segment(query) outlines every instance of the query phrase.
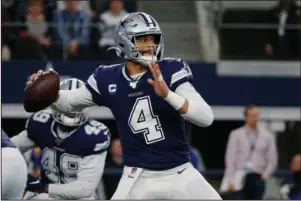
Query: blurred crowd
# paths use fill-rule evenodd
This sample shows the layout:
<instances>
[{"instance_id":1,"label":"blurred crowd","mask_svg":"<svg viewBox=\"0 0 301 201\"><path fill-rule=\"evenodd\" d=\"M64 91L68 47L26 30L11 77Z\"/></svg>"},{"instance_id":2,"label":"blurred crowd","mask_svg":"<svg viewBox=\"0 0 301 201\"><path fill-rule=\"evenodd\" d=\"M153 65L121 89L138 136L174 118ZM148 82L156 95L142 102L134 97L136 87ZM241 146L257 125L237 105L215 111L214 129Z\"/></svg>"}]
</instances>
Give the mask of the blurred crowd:
<instances>
[{"instance_id":1,"label":"blurred crowd","mask_svg":"<svg viewBox=\"0 0 301 201\"><path fill-rule=\"evenodd\" d=\"M17 59L65 59L72 60L82 59L115 60L119 60L114 51L107 51L107 48L114 44L113 36L112 32L120 20L129 12L134 12L138 10L137 1L131 0L108 0L102 1L92 0L88 1L40 0L26 0L22 1L12 0L1 1L2 7L2 60ZM299 1L295 0L279 0L279 3L272 8L268 9L247 9L227 8L223 13L219 27L219 33L222 59L243 59L286 60L298 60L300 57L300 35L301 10Z\"/></svg>"},{"instance_id":2,"label":"blurred crowd","mask_svg":"<svg viewBox=\"0 0 301 201\"><path fill-rule=\"evenodd\" d=\"M234 59L279 60L300 60L300 43L301 31L300 27L301 19L301 14L300 1L296 0L279 0L275 6L269 9L259 8L261 9L235 9L231 8L226 10L223 15L222 24L220 31L222 57L225 59Z\"/></svg>"},{"instance_id":3,"label":"blurred crowd","mask_svg":"<svg viewBox=\"0 0 301 201\"><path fill-rule=\"evenodd\" d=\"M112 60L118 59L115 54L107 50L108 47L114 45L113 31L118 23L126 14L137 10L137 2L129 0L123 1L124 0L96 1L98 0L82 1L70 0L66 1L46 0L27 0L21 1L7 0L1 2L2 22L2 60L17 59L67 59L71 60L84 59L89 59Z\"/></svg>"}]
</instances>

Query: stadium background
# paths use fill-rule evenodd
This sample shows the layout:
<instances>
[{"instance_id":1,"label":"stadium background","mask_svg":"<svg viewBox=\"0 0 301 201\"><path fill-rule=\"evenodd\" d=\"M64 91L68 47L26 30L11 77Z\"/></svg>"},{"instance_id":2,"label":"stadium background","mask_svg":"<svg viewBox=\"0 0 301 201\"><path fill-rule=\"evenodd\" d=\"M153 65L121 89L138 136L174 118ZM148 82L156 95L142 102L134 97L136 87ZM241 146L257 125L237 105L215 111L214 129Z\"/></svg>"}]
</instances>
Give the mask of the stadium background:
<instances>
[{"instance_id":1,"label":"stadium background","mask_svg":"<svg viewBox=\"0 0 301 201\"><path fill-rule=\"evenodd\" d=\"M187 123L187 128L190 141L193 147L197 149L201 155L204 165L203 173L218 190L222 178L224 166L224 155L229 134L231 130L243 125L243 106L250 104L257 104L261 112L261 122L274 132L277 142L279 161L275 175L268 182L268 187L266 191L266 198L279 198L279 188L282 179L289 175L289 164L293 155L300 152L301 135L300 114L300 75L299 50L289 48L284 51L279 51L272 56L268 52L266 45L272 32L278 29L278 21L272 22L268 20L271 9L277 6L278 1L265 1L254 3L247 1L236 2L230 1L136 1L125 1L125 9L130 12L137 10L152 14L159 22L165 33L165 55L169 57L179 57L188 61L194 74L194 84L204 98L213 108L215 116L215 122L208 128L200 128ZM30 28L21 20L26 14L29 1L19 1L7 0L2 2L2 78L2 128L12 136L21 132L29 115L22 107L24 85L29 75L40 69L53 68L60 73L62 79L73 76L85 81L97 66L116 62L116 58L106 57L100 55L103 51L98 51L98 42L102 35L92 34L100 30L99 16L110 8L107 2L91 6L95 1L89 1L91 11L95 11L95 18L91 19L90 30L90 41L84 46L89 48L90 53L81 58L68 57L67 51L61 51L62 55L51 57L50 53L35 44L28 42L26 32ZM106 124L111 129L114 138L119 137L115 121L109 111L103 108L90 109L90 115ZM287 28L296 45L300 44L300 26L298 30L297 22L293 22ZM44 14L47 9L48 15L56 10L59 3L51 0L43 2ZM115 174L121 171L117 169L106 169L105 174ZM56 23L47 18L48 25L55 27ZM53 35L53 45L62 46L62 44L56 43ZM300 7L295 14L300 17ZM298 37L293 37L296 32Z\"/></svg>"}]
</instances>

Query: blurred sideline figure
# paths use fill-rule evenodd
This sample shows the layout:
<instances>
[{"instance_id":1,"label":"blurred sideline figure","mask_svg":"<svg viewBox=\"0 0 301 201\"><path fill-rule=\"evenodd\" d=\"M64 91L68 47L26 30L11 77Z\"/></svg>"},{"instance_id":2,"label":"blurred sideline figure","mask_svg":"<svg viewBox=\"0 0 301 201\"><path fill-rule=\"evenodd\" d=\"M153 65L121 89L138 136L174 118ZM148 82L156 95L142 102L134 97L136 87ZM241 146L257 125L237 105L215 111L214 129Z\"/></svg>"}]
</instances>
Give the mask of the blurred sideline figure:
<instances>
[{"instance_id":1,"label":"blurred sideline figure","mask_svg":"<svg viewBox=\"0 0 301 201\"><path fill-rule=\"evenodd\" d=\"M26 185L27 175L27 170L26 163L23 157L20 152L12 142L9 138L7 134L1 129L1 156L2 178L1 187L2 189L1 194L1 198L5 200L12 199L22 199L24 191Z\"/></svg>"},{"instance_id":2,"label":"blurred sideline figure","mask_svg":"<svg viewBox=\"0 0 301 201\"><path fill-rule=\"evenodd\" d=\"M222 192L231 192L233 196L233 199L262 199L265 191L265 181L271 176L277 165L278 157L274 135L272 133L262 126L258 125L259 115L259 109L254 105L245 106L244 114L245 118L245 125L230 132L225 158L226 168L224 177L222 182L221 189Z\"/></svg>"},{"instance_id":3,"label":"blurred sideline figure","mask_svg":"<svg viewBox=\"0 0 301 201\"><path fill-rule=\"evenodd\" d=\"M289 178L283 182L283 183L280 190L281 197L284 199L297 200L301 200L301 158L301 154L296 154L292 159L290 167L291 171L291 178Z\"/></svg>"}]
</instances>

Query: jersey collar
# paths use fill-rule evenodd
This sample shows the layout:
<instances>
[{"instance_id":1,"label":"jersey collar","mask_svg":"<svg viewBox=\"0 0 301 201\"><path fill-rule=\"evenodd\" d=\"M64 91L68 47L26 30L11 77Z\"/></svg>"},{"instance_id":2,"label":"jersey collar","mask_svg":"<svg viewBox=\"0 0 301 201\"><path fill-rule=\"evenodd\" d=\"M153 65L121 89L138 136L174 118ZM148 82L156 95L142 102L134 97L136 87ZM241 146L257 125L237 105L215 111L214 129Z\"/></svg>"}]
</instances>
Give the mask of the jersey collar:
<instances>
[{"instance_id":1,"label":"jersey collar","mask_svg":"<svg viewBox=\"0 0 301 201\"><path fill-rule=\"evenodd\" d=\"M125 79L130 82L134 82L140 80L140 78L144 76L147 72L147 71L142 74L135 79L131 78L131 77L128 73L126 66L125 64L122 68L122 73Z\"/></svg>"},{"instance_id":2,"label":"jersey collar","mask_svg":"<svg viewBox=\"0 0 301 201\"><path fill-rule=\"evenodd\" d=\"M125 64L122 68L122 73L125 79L130 82L133 81L134 81L128 74L127 69L126 71L126 66Z\"/></svg>"},{"instance_id":3,"label":"jersey collar","mask_svg":"<svg viewBox=\"0 0 301 201\"><path fill-rule=\"evenodd\" d=\"M79 129L80 127L77 128L73 130L69 133L67 134L62 138L58 135L56 129L59 129L57 128L58 124L58 123L55 122L57 121L53 121L51 125L51 131L53 135L55 138L59 138L59 139L63 140L69 137Z\"/></svg>"}]
</instances>

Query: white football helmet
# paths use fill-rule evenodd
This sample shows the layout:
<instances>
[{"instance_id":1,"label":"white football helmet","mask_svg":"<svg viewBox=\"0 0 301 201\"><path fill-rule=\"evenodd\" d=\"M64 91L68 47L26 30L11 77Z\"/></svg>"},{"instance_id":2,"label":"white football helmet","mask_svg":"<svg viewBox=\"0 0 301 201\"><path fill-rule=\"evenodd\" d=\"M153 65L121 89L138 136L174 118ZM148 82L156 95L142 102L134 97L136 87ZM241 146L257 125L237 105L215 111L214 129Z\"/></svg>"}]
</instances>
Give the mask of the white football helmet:
<instances>
[{"instance_id":1,"label":"white football helmet","mask_svg":"<svg viewBox=\"0 0 301 201\"><path fill-rule=\"evenodd\" d=\"M76 127L81 125L85 123L88 119L87 112L87 108L83 110L78 112L64 113L58 112L54 110L52 110L52 114L55 121L62 125L72 127ZM80 80L75 78L70 78L72 79L67 79L62 81L60 84L60 90L73 90L81 87L85 85L85 83L84 82Z\"/></svg>"},{"instance_id":2,"label":"white football helmet","mask_svg":"<svg viewBox=\"0 0 301 201\"><path fill-rule=\"evenodd\" d=\"M160 61L163 59L164 51L164 41L163 32L159 26L158 22L150 15L142 12L134 12L136 13L131 13L124 17L119 24L116 29L115 33L115 37L116 47L109 48L109 50L112 49L116 50L117 55L124 58L126 60L130 60L135 61L143 65L147 66L151 63ZM154 36L155 40L155 47L153 47L155 51L154 55L146 56L140 53L136 46L134 44L135 38L138 36L142 36L145 35L150 35Z\"/></svg>"}]
</instances>

